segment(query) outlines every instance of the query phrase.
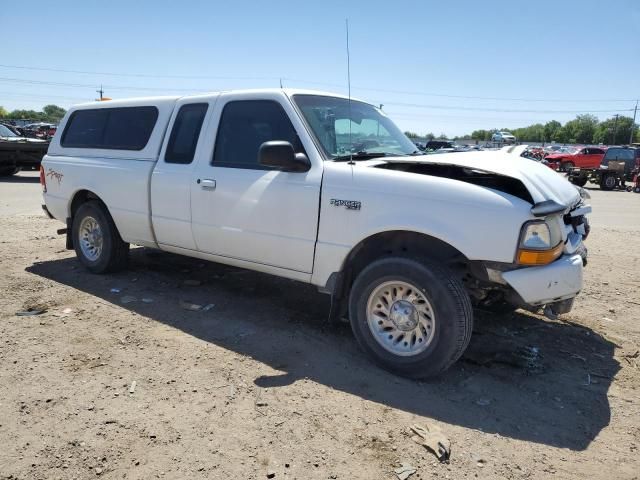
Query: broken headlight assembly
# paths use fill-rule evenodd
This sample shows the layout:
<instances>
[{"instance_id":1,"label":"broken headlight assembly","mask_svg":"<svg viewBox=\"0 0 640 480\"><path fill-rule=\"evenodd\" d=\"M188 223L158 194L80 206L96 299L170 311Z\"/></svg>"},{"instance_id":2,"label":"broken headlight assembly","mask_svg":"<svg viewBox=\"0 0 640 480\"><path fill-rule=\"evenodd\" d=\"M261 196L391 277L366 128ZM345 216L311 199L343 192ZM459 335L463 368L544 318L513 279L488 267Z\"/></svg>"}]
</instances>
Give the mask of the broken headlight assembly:
<instances>
[{"instance_id":1,"label":"broken headlight assembly","mask_svg":"<svg viewBox=\"0 0 640 480\"><path fill-rule=\"evenodd\" d=\"M536 220L527 222L522 226L516 257L516 263L522 265L531 266L548 264L556 260L562 253L563 249L561 225L559 220L556 216L541 220Z\"/></svg>"}]
</instances>

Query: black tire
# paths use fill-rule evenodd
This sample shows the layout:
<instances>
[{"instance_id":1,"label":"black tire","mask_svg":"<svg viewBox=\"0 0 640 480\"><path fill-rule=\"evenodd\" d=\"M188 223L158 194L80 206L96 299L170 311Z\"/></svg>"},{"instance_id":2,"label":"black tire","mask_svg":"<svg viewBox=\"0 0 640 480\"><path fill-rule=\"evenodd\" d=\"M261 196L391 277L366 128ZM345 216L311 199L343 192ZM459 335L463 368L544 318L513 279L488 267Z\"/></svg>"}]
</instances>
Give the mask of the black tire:
<instances>
[{"instance_id":1,"label":"black tire","mask_svg":"<svg viewBox=\"0 0 640 480\"><path fill-rule=\"evenodd\" d=\"M585 186L588 180L587 177L570 177L569 179L571 183L577 186L581 187Z\"/></svg>"},{"instance_id":2,"label":"black tire","mask_svg":"<svg viewBox=\"0 0 640 480\"><path fill-rule=\"evenodd\" d=\"M613 190L618 182L617 183L616 175L614 174L606 174L601 177L600 187L602 190L609 191Z\"/></svg>"},{"instance_id":3,"label":"black tire","mask_svg":"<svg viewBox=\"0 0 640 480\"><path fill-rule=\"evenodd\" d=\"M21 168L17 167L0 167L0 177L12 176L19 172Z\"/></svg>"},{"instance_id":4,"label":"black tire","mask_svg":"<svg viewBox=\"0 0 640 480\"><path fill-rule=\"evenodd\" d=\"M73 218L72 234L73 243L76 254L81 263L90 271L98 274L118 271L126 268L128 261L129 244L123 241L109 213L102 203L96 200L92 200L81 205L78 209ZM87 257L83 251L80 239L80 228L83 220L88 217L92 217L97 223L102 233L102 249L99 255L94 259Z\"/></svg>"},{"instance_id":5,"label":"black tire","mask_svg":"<svg viewBox=\"0 0 640 480\"><path fill-rule=\"evenodd\" d=\"M468 345L473 327L473 312L470 299L461 282L445 267L431 263L417 261L399 257L391 257L378 260L366 267L357 277L352 287L349 300L350 323L358 344L379 366L396 374L411 378L425 378L440 374L458 360ZM425 350L410 356L403 356L390 352L380 344L369 327L367 316L367 306L370 296L378 286L390 281L402 281L418 287L421 292L432 306L435 320L434 335Z\"/></svg>"}]
</instances>

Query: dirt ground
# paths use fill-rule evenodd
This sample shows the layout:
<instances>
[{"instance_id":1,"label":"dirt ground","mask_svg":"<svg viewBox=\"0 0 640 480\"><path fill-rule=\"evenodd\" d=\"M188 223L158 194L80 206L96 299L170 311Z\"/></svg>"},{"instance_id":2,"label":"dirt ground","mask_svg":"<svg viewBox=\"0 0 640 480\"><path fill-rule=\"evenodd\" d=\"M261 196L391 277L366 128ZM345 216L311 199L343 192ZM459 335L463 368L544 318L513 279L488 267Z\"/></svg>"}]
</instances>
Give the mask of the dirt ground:
<instances>
[{"instance_id":1,"label":"dirt ground","mask_svg":"<svg viewBox=\"0 0 640 480\"><path fill-rule=\"evenodd\" d=\"M587 242L590 253L584 289L571 312L556 322L523 312L501 317L477 311L473 338L466 356L441 377L425 383L406 380L377 369L361 355L347 325L327 326L328 298L308 286L260 274L140 248L132 250L130 271L98 277L83 270L55 230L63 225L47 219L39 212L40 194L35 174L22 174L0 186L0 478L15 479L200 479L261 479L273 474L275 479L393 479L400 461L418 470L410 479L628 479L640 477L640 356L640 194L592 190L593 230ZM439 463L433 454L411 440L407 427L415 424L439 427L451 441L450 463ZM38 316L15 316L29 307L47 310ZM208 311L185 311L185 302L209 306Z\"/></svg>"}]
</instances>

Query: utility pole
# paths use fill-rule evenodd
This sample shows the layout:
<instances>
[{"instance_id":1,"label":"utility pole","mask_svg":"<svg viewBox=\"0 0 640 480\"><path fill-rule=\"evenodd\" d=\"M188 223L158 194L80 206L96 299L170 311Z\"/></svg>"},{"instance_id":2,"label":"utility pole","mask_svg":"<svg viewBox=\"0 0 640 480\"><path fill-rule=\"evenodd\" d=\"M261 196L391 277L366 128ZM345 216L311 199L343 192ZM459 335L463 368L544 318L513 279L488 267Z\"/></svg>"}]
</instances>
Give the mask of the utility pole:
<instances>
[{"instance_id":1,"label":"utility pole","mask_svg":"<svg viewBox=\"0 0 640 480\"><path fill-rule=\"evenodd\" d=\"M631 130L629 144L633 143L635 130L635 126L636 116L638 108L638 101L637 99L636 104L634 110L633 123L632 121Z\"/></svg>"},{"instance_id":2,"label":"utility pole","mask_svg":"<svg viewBox=\"0 0 640 480\"><path fill-rule=\"evenodd\" d=\"M617 126L619 114L615 114L615 119L611 145L614 145L617 131Z\"/></svg>"},{"instance_id":3,"label":"utility pole","mask_svg":"<svg viewBox=\"0 0 640 480\"><path fill-rule=\"evenodd\" d=\"M104 92L102 85L101 85L99 90L96 90L97 94L98 92L100 96L100 99L98 100L102 101L103 100L103 96Z\"/></svg>"}]
</instances>

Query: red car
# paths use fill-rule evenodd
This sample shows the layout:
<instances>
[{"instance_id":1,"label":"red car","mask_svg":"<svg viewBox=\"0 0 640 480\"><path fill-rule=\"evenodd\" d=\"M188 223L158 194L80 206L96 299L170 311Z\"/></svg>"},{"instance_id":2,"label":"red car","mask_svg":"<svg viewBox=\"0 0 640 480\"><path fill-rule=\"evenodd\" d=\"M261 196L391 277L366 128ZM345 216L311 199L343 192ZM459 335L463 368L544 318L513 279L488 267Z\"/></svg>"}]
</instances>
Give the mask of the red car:
<instances>
[{"instance_id":1,"label":"red car","mask_svg":"<svg viewBox=\"0 0 640 480\"><path fill-rule=\"evenodd\" d=\"M575 149L567 152L551 154L545 157L549 167L555 170L564 171L574 167L585 168L598 168L606 152L606 148L596 147L576 147Z\"/></svg>"}]
</instances>

